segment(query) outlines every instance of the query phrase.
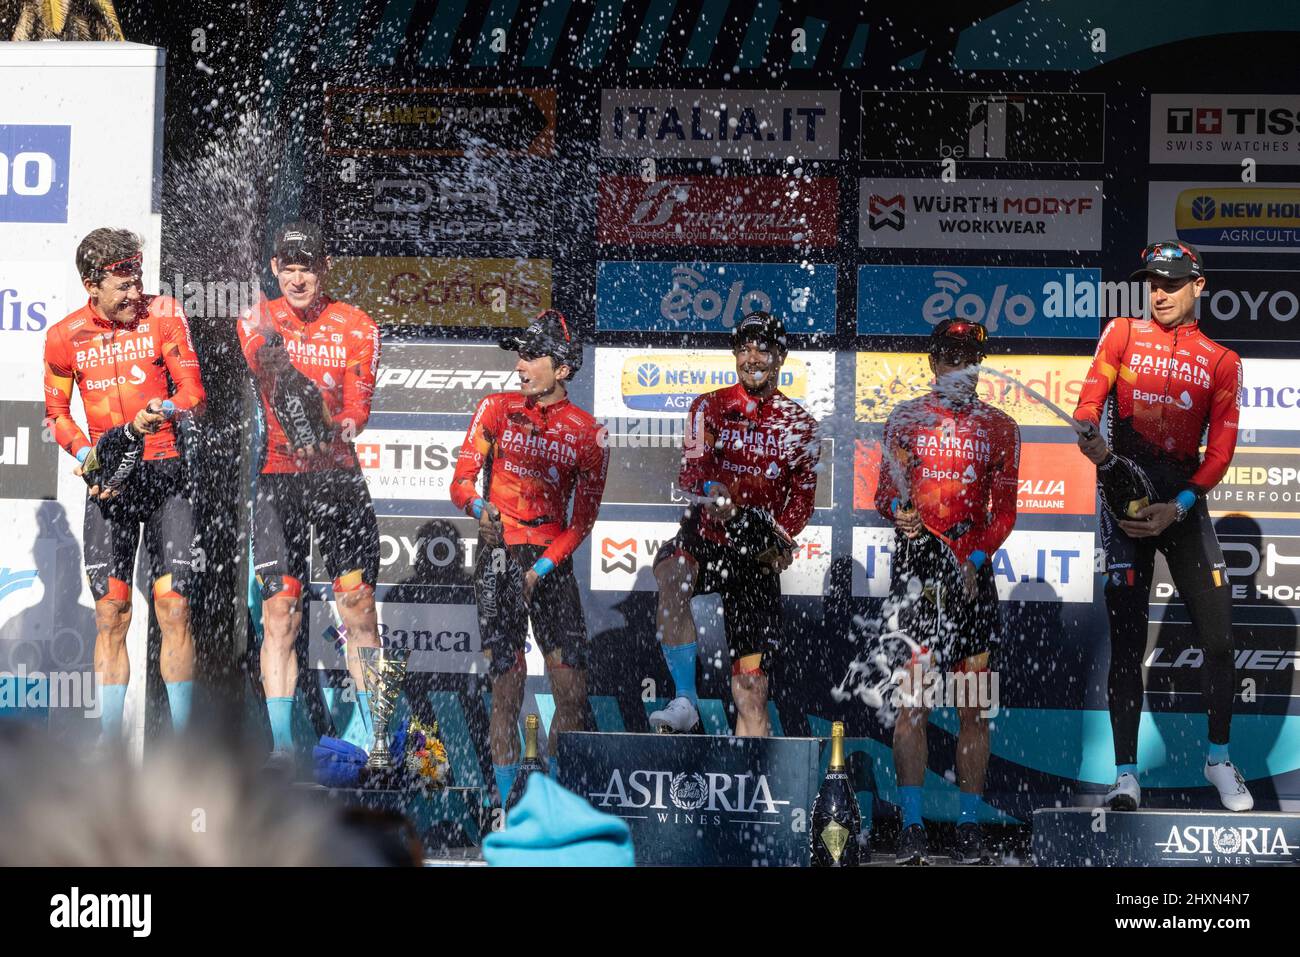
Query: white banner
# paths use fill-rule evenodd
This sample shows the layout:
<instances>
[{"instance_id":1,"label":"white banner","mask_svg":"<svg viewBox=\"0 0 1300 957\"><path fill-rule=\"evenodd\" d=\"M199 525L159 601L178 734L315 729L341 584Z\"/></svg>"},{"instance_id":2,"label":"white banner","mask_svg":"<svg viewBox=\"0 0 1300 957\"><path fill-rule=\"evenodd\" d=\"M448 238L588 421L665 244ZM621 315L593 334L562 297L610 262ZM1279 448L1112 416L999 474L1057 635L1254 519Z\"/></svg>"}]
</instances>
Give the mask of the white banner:
<instances>
[{"instance_id":1,"label":"white banner","mask_svg":"<svg viewBox=\"0 0 1300 957\"><path fill-rule=\"evenodd\" d=\"M674 522L597 521L591 535L591 588L595 591L656 591L658 586L652 570L654 557L661 545L677 534L681 524ZM797 538L798 547L792 564L781 576L782 593L786 595L823 595L832 557L832 528L828 526L807 526Z\"/></svg>"},{"instance_id":2,"label":"white banner","mask_svg":"<svg viewBox=\"0 0 1300 957\"><path fill-rule=\"evenodd\" d=\"M1103 194L1101 181L1062 180L1050 181L962 179L952 183L920 178L863 179L859 183L859 245L865 247L949 249L1048 249L1099 250L1101 246Z\"/></svg>"},{"instance_id":3,"label":"white banner","mask_svg":"<svg viewBox=\"0 0 1300 957\"><path fill-rule=\"evenodd\" d=\"M1300 107L1293 96L1252 94L1151 94L1149 162L1168 164L1203 164L1224 163L1238 166L1245 157L1270 166L1300 164Z\"/></svg>"},{"instance_id":4,"label":"white banner","mask_svg":"<svg viewBox=\"0 0 1300 957\"><path fill-rule=\"evenodd\" d=\"M0 422L0 540L7 544L0 563L11 589L0 603L0 660L26 660L35 654L53 666L88 657L95 638L94 610L80 559L85 485L69 473L75 462L61 450L49 455L42 428L31 429L32 407L43 401L41 377L45 331L86 300L75 266L76 246L90 230L103 226L126 227L143 235L145 289L156 289L160 257L164 51L137 43L0 43L0 337ZM145 671L149 581L140 581L133 593L133 617L126 643L132 668L125 715L129 742L137 755L143 747ZM76 397L72 414L84 422Z\"/></svg>"},{"instance_id":5,"label":"white banner","mask_svg":"<svg viewBox=\"0 0 1300 957\"><path fill-rule=\"evenodd\" d=\"M1296 360L1243 358L1240 429L1269 429L1300 430L1300 377Z\"/></svg>"},{"instance_id":6,"label":"white banner","mask_svg":"<svg viewBox=\"0 0 1300 957\"><path fill-rule=\"evenodd\" d=\"M607 156L720 157L759 158L837 159L839 155L840 95L837 91L800 91L621 89L604 89L601 95L601 154Z\"/></svg>"},{"instance_id":7,"label":"white banner","mask_svg":"<svg viewBox=\"0 0 1300 957\"><path fill-rule=\"evenodd\" d=\"M377 606L381 643L386 647L411 649L408 670L417 672L486 673L487 665L482 653L476 605L379 602ZM311 601L311 621L308 652L311 666L318 669L346 670L346 663L332 643L323 637L326 628L335 622L334 601Z\"/></svg>"},{"instance_id":8,"label":"white banner","mask_svg":"<svg viewBox=\"0 0 1300 957\"><path fill-rule=\"evenodd\" d=\"M1089 532L1053 532L1016 530L991 559L999 597L1003 600L1090 603L1093 599L1094 534ZM895 530L882 526L853 528L854 597L884 598L888 595Z\"/></svg>"},{"instance_id":9,"label":"white banner","mask_svg":"<svg viewBox=\"0 0 1300 957\"><path fill-rule=\"evenodd\" d=\"M457 456L465 434L463 430L407 430L367 429L358 437L354 447L373 499L447 499Z\"/></svg>"}]
</instances>

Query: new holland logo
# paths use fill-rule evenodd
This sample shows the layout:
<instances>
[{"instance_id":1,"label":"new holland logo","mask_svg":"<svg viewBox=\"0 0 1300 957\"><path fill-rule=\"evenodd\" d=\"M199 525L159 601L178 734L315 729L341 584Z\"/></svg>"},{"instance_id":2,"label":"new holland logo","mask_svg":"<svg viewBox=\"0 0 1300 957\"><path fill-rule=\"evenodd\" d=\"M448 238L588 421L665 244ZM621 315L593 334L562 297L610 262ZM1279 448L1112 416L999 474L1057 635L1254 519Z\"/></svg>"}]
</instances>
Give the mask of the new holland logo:
<instances>
[{"instance_id":1,"label":"new holland logo","mask_svg":"<svg viewBox=\"0 0 1300 957\"><path fill-rule=\"evenodd\" d=\"M1295 862L1295 851L1300 848L1300 844L1290 844L1282 828L1269 826L1226 827L1199 825L1181 827L1173 825L1166 841L1153 843L1165 855L1203 856L1207 863L1217 863L1222 857L1241 863L1251 863L1259 857L1271 863L1281 863L1286 859ZM1250 858L1252 861L1236 861L1239 858Z\"/></svg>"},{"instance_id":2,"label":"new holland logo","mask_svg":"<svg viewBox=\"0 0 1300 957\"><path fill-rule=\"evenodd\" d=\"M906 200L903 194L887 197L876 194L870 194L868 206L869 218L869 228L874 231L887 227L899 231L903 230L905 225L905 218Z\"/></svg>"},{"instance_id":3,"label":"new holland logo","mask_svg":"<svg viewBox=\"0 0 1300 957\"><path fill-rule=\"evenodd\" d=\"M660 380L660 370L658 366L654 364L647 363L638 367L637 372L637 379L639 384L645 388L652 388L658 385Z\"/></svg>"},{"instance_id":4,"label":"new holland logo","mask_svg":"<svg viewBox=\"0 0 1300 957\"><path fill-rule=\"evenodd\" d=\"M601 544L601 569L604 574L613 571L623 571L634 575L637 568L637 541L633 539L618 541L608 538L603 538Z\"/></svg>"}]
</instances>

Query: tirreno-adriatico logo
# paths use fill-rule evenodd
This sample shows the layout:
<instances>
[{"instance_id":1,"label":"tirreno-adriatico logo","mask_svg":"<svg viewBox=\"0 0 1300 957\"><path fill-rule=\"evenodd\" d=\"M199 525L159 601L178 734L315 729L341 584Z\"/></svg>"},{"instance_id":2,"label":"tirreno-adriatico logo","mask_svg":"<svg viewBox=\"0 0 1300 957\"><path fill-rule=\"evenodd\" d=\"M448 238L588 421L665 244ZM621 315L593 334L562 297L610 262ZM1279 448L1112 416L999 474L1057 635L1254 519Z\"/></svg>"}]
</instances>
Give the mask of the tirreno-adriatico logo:
<instances>
[{"instance_id":1,"label":"tirreno-adriatico logo","mask_svg":"<svg viewBox=\"0 0 1300 957\"><path fill-rule=\"evenodd\" d=\"M737 774L711 772L705 773L637 769L624 773L617 768L612 771L604 790L588 792L588 798L596 807L617 812L654 811L660 823L691 824L720 824L743 815L742 819L759 820L779 818L791 801L774 798L766 775L748 772Z\"/></svg>"},{"instance_id":2,"label":"tirreno-adriatico logo","mask_svg":"<svg viewBox=\"0 0 1300 957\"><path fill-rule=\"evenodd\" d=\"M1156 841L1154 845L1167 857L1176 857L1208 864L1298 864L1295 852L1300 844L1290 844L1283 829L1275 826L1231 826L1197 825L1180 826L1175 823L1164 841Z\"/></svg>"}]
</instances>

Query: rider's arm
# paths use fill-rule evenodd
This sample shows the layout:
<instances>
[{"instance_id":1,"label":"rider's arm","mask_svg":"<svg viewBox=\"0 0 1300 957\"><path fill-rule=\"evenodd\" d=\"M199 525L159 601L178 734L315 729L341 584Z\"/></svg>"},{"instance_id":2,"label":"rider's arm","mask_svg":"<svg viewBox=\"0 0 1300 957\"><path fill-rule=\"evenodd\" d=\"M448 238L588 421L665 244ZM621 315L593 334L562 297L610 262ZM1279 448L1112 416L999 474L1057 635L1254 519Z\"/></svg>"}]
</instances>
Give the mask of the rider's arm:
<instances>
[{"instance_id":1,"label":"rider's arm","mask_svg":"<svg viewBox=\"0 0 1300 957\"><path fill-rule=\"evenodd\" d=\"M1204 460L1188 482L1193 492L1206 493L1221 481L1234 455L1238 432L1242 368L1240 359L1235 352L1227 351L1220 359L1215 369Z\"/></svg>"},{"instance_id":2,"label":"rider's arm","mask_svg":"<svg viewBox=\"0 0 1300 957\"><path fill-rule=\"evenodd\" d=\"M362 313L358 318L355 330L349 329L348 357L343 380L343 407L335 418L336 424L352 439L363 430L368 421L375 387L380 348L378 326Z\"/></svg>"},{"instance_id":3,"label":"rider's arm","mask_svg":"<svg viewBox=\"0 0 1300 957\"><path fill-rule=\"evenodd\" d=\"M777 522L791 537L795 537L805 528L814 511L818 476L818 465L820 457L820 438L815 420L810 420L796 427L800 429L791 476L791 483L784 507L776 517Z\"/></svg>"},{"instance_id":4,"label":"rider's arm","mask_svg":"<svg viewBox=\"0 0 1300 957\"><path fill-rule=\"evenodd\" d=\"M687 417L683 442L683 455L678 480L678 487L683 493L702 494L705 482L715 475L715 454L713 446L715 431L709 420L709 406L706 394L697 397L691 404Z\"/></svg>"},{"instance_id":5,"label":"rider's arm","mask_svg":"<svg viewBox=\"0 0 1300 957\"><path fill-rule=\"evenodd\" d=\"M90 449L91 443L71 415L70 406L75 371L66 343L59 334L58 327L53 327L46 335L44 359L44 385L46 420L52 429L55 442L76 458L83 449Z\"/></svg>"},{"instance_id":6,"label":"rider's arm","mask_svg":"<svg viewBox=\"0 0 1300 957\"><path fill-rule=\"evenodd\" d=\"M874 503L879 514L890 523L894 523L896 510L900 502L900 492L895 481L894 470L890 464L889 458L893 456L896 444L902 440L897 433L896 418L897 409L887 420L881 446L881 462L878 470L876 491Z\"/></svg>"},{"instance_id":7,"label":"rider's arm","mask_svg":"<svg viewBox=\"0 0 1300 957\"><path fill-rule=\"evenodd\" d=\"M976 534L959 537L954 544L954 550L960 560L970 560L978 567L1001 547L1013 529L1017 515L1017 494L1019 483L1020 437L1018 426L1008 418L997 432L997 441L1002 457L993 465L994 471L990 485L989 524Z\"/></svg>"},{"instance_id":8,"label":"rider's arm","mask_svg":"<svg viewBox=\"0 0 1300 957\"><path fill-rule=\"evenodd\" d=\"M604 428L592 431L589 441L579 461L579 469L574 491L572 520L547 548L534 570L542 575L569 557L587 536L594 526L606 483L609 455ZM550 565L541 564L548 561Z\"/></svg>"},{"instance_id":9,"label":"rider's arm","mask_svg":"<svg viewBox=\"0 0 1300 957\"><path fill-rule=\"evenodd\" d=\"M162 316L160 320L162 353L167 370L175 387L175 391L169 398L176 410L194 409L204 402L205 392L202 382L198 358L193 346L185 316L177 303L175 310Z\"/></svg>"},{"instance_id":10,"label":"rider's arm","mask_svg":"<svg viewBox=\"0 0 1300 957\"><path fill-rule=\"evenodd\" d=\"M492 447L492 437L496 432L496 396L488 395L481 400L459 451L450 488L450 498L455 507L477 517L486 503L478 495L477 480Z\"/></svg>"},{"instance_id":11,"label":"rider's arm","mask_svg":"<svg viewBox=\"0 0 1300 957\"><path fill-rule=\"evenodd\" d=\"M1119 374L1123 361L1123 352L1129 338L1131 320L1125 317L1118 317L1109 323L1101 336L1082 388L1074 414L1075 419L1099 424L1102 410Z\"/></svg>"}]
</instances>

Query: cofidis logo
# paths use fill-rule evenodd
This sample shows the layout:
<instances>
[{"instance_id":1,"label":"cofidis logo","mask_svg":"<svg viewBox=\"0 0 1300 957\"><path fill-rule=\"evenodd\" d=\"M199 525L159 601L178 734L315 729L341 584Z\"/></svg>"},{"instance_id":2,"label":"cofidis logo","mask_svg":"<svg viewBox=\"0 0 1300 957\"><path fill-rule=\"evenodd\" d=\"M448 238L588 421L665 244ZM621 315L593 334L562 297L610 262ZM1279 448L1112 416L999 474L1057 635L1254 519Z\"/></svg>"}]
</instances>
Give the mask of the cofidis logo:
<instances>
[{"instance_id":1,"label":"cofidis logo","mask_svg":"<svg viewBox=\"0 0 1300 957\"><path fill-rule=\"evenodd\" d=\"M67 223L68 179L71 126L0 124L0 223Z\"/></svg>"},{"instance_id":2,"label":"cofidis logo","mask_svg":"<svg viewBox=\"0 0 1300 957\"><path fill-rule=\"evenodd\" d=\"M1254 187L1201 187L1180 191L1175 208L1175 226L1178 237L1193 243L1211 247L1248 248L1267 248L1300 252L1300 188Z\"/></svg>"},{"instance_id":3,"label":"cofidis logo","mask_svg":"<svg viewBox=\"0 0 1300 957\"><path fill-rule=\"evenodd\" d=\"M735 358L730 354L700 355L664 353L642 353L629 356L623 362L621 377L622 397L627 408L639 411L666 412L686 412L694 399L702 393L734 385L738 381ZM788 356L781 368L779 388L792 399L805 405L808 397L808 365L796 356Z\"/></svg>"}]
</instances>

